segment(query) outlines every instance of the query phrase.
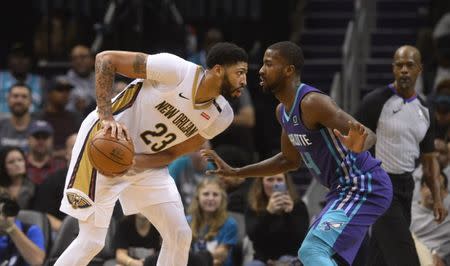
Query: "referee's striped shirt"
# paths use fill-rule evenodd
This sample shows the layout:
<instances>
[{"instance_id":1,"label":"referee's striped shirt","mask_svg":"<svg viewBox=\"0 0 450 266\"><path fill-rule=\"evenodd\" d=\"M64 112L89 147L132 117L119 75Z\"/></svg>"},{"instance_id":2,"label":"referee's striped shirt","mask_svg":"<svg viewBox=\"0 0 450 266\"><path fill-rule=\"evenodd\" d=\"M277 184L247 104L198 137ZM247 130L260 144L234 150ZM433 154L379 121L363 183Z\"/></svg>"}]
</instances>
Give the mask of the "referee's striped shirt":
<instances>
[{"instance_id":1,"label":"referee's striped shirt","mask_svg":"<svg viewBox=\"0 0 450 266\"><path fill-rule=\"evenodd\" d=\"M433 117L430 110L425 103L420 97L414 96L408 99L405 99L396 94L393 83L385 87L377 89L367 95L364 98L355 116L357 120L375 132L377 137L374 154L377 158L381 160L383 169L392 174L397 174L410 173L415 169L417 160L421 154L434 151L434 126Z\"/></svg>"}]
</instances>

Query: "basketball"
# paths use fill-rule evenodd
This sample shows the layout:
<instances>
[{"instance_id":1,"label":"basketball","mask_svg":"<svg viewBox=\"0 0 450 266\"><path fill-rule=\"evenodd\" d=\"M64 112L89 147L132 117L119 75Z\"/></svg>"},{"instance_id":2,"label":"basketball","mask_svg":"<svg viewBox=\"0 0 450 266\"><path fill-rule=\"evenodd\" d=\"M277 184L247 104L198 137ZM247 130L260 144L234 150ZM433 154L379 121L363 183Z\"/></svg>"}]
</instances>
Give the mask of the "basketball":
<instances>
[{"instance_id":1,"label":"basketball","mask_svg":"<svg viewBox=\"0 0 450 266\"><path fill-rule=\"evenodd\" d=\"M88 150L88 156L90 161L94 168L104 175L108 176L121 174L127 171L132 166L134 155L134 146L132 142L124 139L118 139L111 137L109 131L105 136L103 130L96 133L89 143L87 148Z\"/></svg>"}]
</instances>

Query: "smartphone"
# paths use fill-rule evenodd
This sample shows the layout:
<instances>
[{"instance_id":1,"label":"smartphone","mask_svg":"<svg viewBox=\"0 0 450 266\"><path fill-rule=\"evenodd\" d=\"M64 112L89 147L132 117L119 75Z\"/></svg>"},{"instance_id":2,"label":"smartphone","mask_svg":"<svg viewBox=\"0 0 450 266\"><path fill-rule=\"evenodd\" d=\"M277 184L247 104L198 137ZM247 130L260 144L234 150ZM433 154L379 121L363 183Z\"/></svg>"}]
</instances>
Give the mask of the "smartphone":
<instances>
[{"instance_id":1,"label":"smartphone","mask_svg":"<svg viewBox=\"0 0 450 266\"><path fill-rule=\"evenodd\" d=\"M287 192L287 188L285 183L274 183L273 186L273 192L279 192L283 193Z\"/></svg>"}]
</instances>

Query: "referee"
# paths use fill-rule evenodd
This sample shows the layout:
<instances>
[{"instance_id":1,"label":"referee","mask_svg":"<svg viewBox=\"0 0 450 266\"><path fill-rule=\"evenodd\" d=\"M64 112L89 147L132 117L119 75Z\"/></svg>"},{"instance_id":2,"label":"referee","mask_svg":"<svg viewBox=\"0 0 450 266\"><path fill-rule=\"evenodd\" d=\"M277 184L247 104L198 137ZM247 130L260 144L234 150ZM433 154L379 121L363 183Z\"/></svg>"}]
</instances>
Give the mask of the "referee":
<instances>
[{"instance_id":1,"label":"referee","mask_svg":"<svg viewBox=\"0 0 450 266\"><path fill-rule=\"evenodd\" d=\"M373 226L371 235L368 265L398 265L412 266L419 265L419 260L409 228L411 221L411 208L414 185L412 173L416 166L416 161L420 158L428 186L432 192L434 203L434 212L435 220L440 224L448 213L444 208L439 192L439 168L434 148L434 128L432 115L422 99L418 97L415 91L415 82L422 69L420 52L413 46L402 46L395 51L393 65L394 82L383 88L376 89L364 98L355 116L357 120L375 132L377 136L374 155L382 161L382 166L390 176L393 186L393 199L390 207L383 216L381 216Z\"/></svg>"}]
</instances>

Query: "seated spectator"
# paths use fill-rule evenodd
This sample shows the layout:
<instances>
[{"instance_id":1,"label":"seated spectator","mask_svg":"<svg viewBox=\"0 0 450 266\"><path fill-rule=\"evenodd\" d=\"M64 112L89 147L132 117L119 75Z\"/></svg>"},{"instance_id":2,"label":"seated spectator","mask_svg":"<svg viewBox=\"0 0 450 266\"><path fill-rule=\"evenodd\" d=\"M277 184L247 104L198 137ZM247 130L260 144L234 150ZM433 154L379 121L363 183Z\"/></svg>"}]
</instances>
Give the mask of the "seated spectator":
<instances>
[{"instance_id":1,"label":"seated spectator","mask_svg":"<svg viewBox=\"0 0 450 266\"><path fill-rule=\"evenodd\" d=\"M450 265L450 218L448 215L443 222L439 224L434 220L433 209L433 200L431 192L426 183L424 178L422 178L420 192L421 196L419 202L414 201L412 205L412 216L411 231L417 238L420 241L428 248L433 256L434 265ZM441 173L440 178L441 176L441 197L443 200L446 208L450 208L450 197L448 197L448 179L445 174Z\"/></svg>"},{"instance_id":2,"label":"seated spectator","mask_svg":"<svg viewBox=\"0 0 450 266\"><path fill-rule=\"evenodd\" d=\"M28 179L26 169L25 156L23 152L20 148L16 147L2 147L0 151L0 187L6 189L11 198L16 201L21 209L27 209L30 205L35 192L35 185Z\"/></svg>"},{"instance_id":3,"label":"seated spectator","mask_svg":"<svg viewBox=\"0 0 450 266\"><path fill-rule=\"evenodd\" d=\"M131 266L143 266L145 261L147 261L145 265L149 264L149 265L153 264L156 260L161 247L161 238L159 233L156 228L152 225L146 217L140 214L135 214L137 215L124 216L119 223L119 224L113 239L113 245L115 249L116 262L120 265Z\"/></svg>"},{"instance_id":4,"label":"seated spectator","mask_svg":"<svg viewBox=\"0 0 450 266\"><path fill-rule=\"evenodd\" d=\"M446 140L450 139L450 82L450 78L443 80L437 85L436 92L432 97L431 100L432 107L434 108L435 112L434 112L437 124L436 127L436 137L443 140L447 139Z\"/></svg>"},{"instance_id":5,"label":"seated spectator","mask_svg":"<svg viewBox=\"0 0 450 266\"><path fill-rule=\"evenodd\" d=\"M253 159L255 149L253 139L253 129L255 125L255 112L254 107L249 90L248 89L244 89L241 96L236 99L230 99L229 102L233 110L234 114L233 122L223 133L212 139L212 144L214 148L220 147L222 145L232 145L237 147L248 153L248 156Z\"/></svg>"},{"instance_id":6,"label":"seated spectator","mask_svg":"<svg viewBox=\"0 0 450 266\"><path fill-rule=\"evenodd\" d=\"M305 205L299 198L297 194L291 178L283 173L278 175L254 179L253 184L248 194L249 200L248 208L245 214L246 231L253 244L254 252L254 260L246 264L253 266L271 265L279 260L282 261L290 260L292 262L297 260L298 245L299 247L307 234L309 223L309 216Z\"/></svg>"},{"instance_id":7,"label":"seated spectator","mask_svg":"<svg viewBox=\"0 0 450 266\"><path fill-rule=\"evenodd\" d=\"M191 248L193 252L201 252L206 250L213 256L213 264L216 266L223 265L232 266L232 253L233 247L237 244L238 232L237 222L227 213L227 199L225 190L220 185L218 179L204 179L197 187L195 195L189 208L189 215L187 218L192 230L193 238Z\"/></svg>"},{"instance_id":8,"label":"seated spectator","mask_svg":"<svg viewBox=\"0 0 450 266\"><path fill-rule=\"evenodd\" d=\"M58 232L62 224L63 220L67 215L59 210L61 200L64 195L63 191L64 191L65 180L67 173L68 169L68 165L65 167L60 169L54 173L46 177L42 184L38 185L35 198L33 202L33 209L47 214L47 216L49 219L52 230L54 233ZM73 134L67 138L65 148L65 158L67 162L70 162L71 155L73 147L75 143L77 134Z\"/></svg>"},{"instance_id":9,"label":"seated spectator","mask_svg":"<svg viewBox=\"0 0 450 266\"><path fill-rule=\"evenodd\" d=\"M7 98L7 102L11 117L0 119L0 146L15 146L21 148L24 152L28 152L28 143L27 139L29 126L33 120L33 119L30 113L30 109L32 101L31 96L31 88L23 83L16 83L9 88L9 92Z\"/></svg>"},{"instance_id":10,"label":"seated spectator","mask_svg":"<svg viewBox=\"0 0 450 266\"><path fill-rule=\"evenodd\" d=\"M40 228L36 225L23 223L21 220L16 219L19 209L16 202L11 198L7 190L0 188L0 202L4 204L4 210L0 215L0 259L1 265L13 265L17 266L36 265L43 265L45 257L44 238L44 234ZM5 205L9 206L7 209Z\"/></svg>"},{"instance_id":11,"label":"seated spectator","mask_svg":"<svg viewBox=\"0 0 450 266\"><path fill-rule=\"evenodd\" d=\"M30 50L22 43L15 43L12 47L8 56L8 69L4 71L0 71L0 117L9 113L8 107L6 101L9 88L18 83L25 83L31 90L31 111L37 111L40 109L42 102L42 89L45 83L43 78L36 74L30 73L32 64Z\"/></svg>"},{"instance_id":12,"label":"seated spectator","mask_svg":"<svg viewBox=\"0 0 450 266\"><path fill-rule=\"evenodd\" d=\"M94 67L95 59L88 47L80 44L73 47L70 56L71 66L66 75L69 81L74 87L70 95L70 99L67 108L69 110L77 112L82 115L88 113L93 110L88 110L88 108L92 108L95 101L95 78Z\"/></svg>"},{"instance_id":13,"label":"seated spectator","mask_svg":"<svg viewBox=\"0 0 450 266\"><path fill-rule=\"evenodd\" d=\"M225 189L227 193L228 207L228 211L236 212L244 214L247 204L247 198L248 192L252 183L252 178L221 177L220 181L222 185ZM232 145L221 145L215 149L216 153L232 167L241 167L251 163L252 162L252 158L249 153L245 152L242 148Z\"/></svg>"},{"instance_id":14,"label":"seated spectator","mask_svg":"<svg viewBox=\"0 0 450 266\"><path fill-rule=\"evenodd\" d=\"M37 185L41 184L45 179L48 176L65 167L66 165L66 161L53 157L53 139L54 131L51 125L47 122L43 120L36 120L29 127L28 137L29 151L27 155L27 168L28 176L33 183Z\"/></svg>"},{"instance_id":15,"label":"seated spectator","mask_svg":"<svg viewBox=\"0 0 450 266\"><path fill-rule=\"evenodd\" d=\"M205 174L205 171L214 167L205 160L207 159L201 158L200 151L196 151L178 158L176 160L169 164L169 170L170 174L174 179L186 210L190 204L195 193L197 186L203 179L208 178ZM210 145L208 141L202 145L201 149L210 149Z\"/></svg>"},{"instance_id":16,"label":"seated spectator","mask_svg":"<svg viewBox=\"0 0 450 266\"><path fill-rule=\"evenodd\" d=\"M53 145L54 147L53 155L56 157L64 158L65 152L65 141L70 135L77 132L81 124L81 116L77 113L65 109L69 100L70 91L72 90L73 86L64 76L56 76L49 84L48 89L47 100L42 111L36 114L36 119L48 121L47 122L51 125L54 130L54 141Z\"/></svg>"}]
</instances>

